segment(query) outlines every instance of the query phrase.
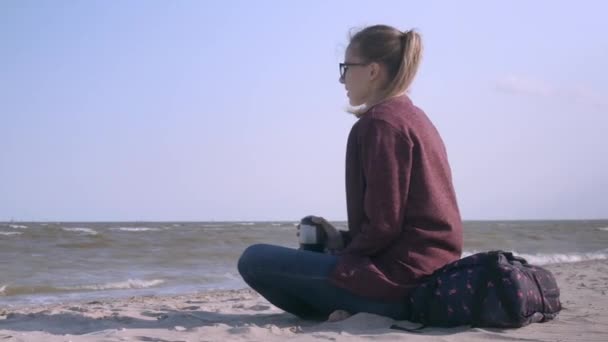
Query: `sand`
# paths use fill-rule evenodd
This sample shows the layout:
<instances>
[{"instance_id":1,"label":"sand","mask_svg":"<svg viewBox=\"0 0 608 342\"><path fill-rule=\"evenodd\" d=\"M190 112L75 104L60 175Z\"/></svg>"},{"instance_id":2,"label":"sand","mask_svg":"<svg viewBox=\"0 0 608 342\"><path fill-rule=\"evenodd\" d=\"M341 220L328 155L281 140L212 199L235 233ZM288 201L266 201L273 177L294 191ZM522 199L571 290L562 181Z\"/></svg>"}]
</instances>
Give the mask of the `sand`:
<instances>
[{"instance_id":1,"label":"sand","mask_svg":"<svg viewBox=\"0 0 608 342\"><path fill-rule=\"evenodd\" d=\"M564 309L556 320L540 324L533 324L523 328L505 330L462 327L448 329L426 328L420 333L403 332L388 329L394 323L415 328L419 325L403 321L399 322L380 316L362 313L336 323L303 321L274 307L249 289L212 292L179 296L153 296L86 302L66 303L34 307L0 308L0 341L171 341L366 341L517 341L608 341L608 260L575 263L551 265L547 266L556 276L562 292L561 296Z\"/></svg>"}]
</instances>

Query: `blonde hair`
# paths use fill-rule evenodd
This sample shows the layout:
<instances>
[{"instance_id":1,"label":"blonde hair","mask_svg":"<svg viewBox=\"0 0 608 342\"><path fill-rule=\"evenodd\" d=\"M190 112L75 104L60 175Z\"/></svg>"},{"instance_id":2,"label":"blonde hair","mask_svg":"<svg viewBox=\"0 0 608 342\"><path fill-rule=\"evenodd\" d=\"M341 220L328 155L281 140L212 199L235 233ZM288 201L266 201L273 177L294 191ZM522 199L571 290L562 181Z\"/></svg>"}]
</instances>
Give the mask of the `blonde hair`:
<instances>
[{"instance_id":1,"label":"blonde hair","mask_svg":"<svg viewBox=\"0 0 608 342\"><path fill-rule=\"evenodd\" d=\"M385 25L375 25L367 27L351 36L349 46L360 57L367 63L376 62L382 64L387 68L389 80L386 86L382 88L376 102L368 103L360 107L347 110L359 117L364 114L370 107L387 99L407 92L417 73L422 57L423 46L420 34L413 29L403 32L393 27Z\"/></svg>"}]
</instances>

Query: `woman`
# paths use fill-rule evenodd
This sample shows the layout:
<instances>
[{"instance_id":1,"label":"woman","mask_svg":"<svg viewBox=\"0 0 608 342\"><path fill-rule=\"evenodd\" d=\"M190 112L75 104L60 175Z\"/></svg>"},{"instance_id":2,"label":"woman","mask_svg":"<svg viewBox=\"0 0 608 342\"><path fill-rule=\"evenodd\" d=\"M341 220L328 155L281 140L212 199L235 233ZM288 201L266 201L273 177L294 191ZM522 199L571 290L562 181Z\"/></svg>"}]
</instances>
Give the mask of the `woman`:
<instances>
[{"instance_id":1,"label":"woman","mask_svg":"<svg viewBox=\"0 0 608 342\"><path fill-rule=\"evenodd\" d=\"M249 247L239 259L239 272L249 285L277 307L304 318L337 320L359 312L367 312L399 319L408 318L404 303L408 293L422 278L445 264L460 258L462 247L462 225L445 148L440 136L423 111L412 104L406 93L418 69L422 52L421 36L413 30L402 32L390 26L376 25L364 29L353 36L346 50L344 63L340 63L340 82L345 85L349 101L358 120L352 127L347 143L346 162L346 188L348 232L340 232L322 217L314 217L314 221L323 225L328 237L327 247L333 253L325 254L260 244Z\"/></svg>"}]
</instances>

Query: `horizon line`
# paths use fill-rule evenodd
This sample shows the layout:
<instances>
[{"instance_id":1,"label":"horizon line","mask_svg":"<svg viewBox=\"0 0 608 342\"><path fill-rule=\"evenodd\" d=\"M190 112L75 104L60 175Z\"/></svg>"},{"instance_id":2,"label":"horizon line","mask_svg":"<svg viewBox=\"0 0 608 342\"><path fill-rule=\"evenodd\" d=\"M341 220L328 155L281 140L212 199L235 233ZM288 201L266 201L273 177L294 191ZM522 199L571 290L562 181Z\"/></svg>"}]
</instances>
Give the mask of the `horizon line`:
<instances>
[{"instance_id":1,"label":"horizon line","mask_svg":"<svg viewBox=\"0 0 608 342\"><path fill-rule=\"evenodd\" d=\"M234 223L242 223L246 222L251 223L282 222L297 222L298 220L273 219L271 220L236 220L232 219L228 220L16 220L12 219L0 221L0 223L188 223L211 222ZM462 219L462 222L508 222L555 221L608 221L608 218L534 218L502 219ZM347 222L347 220L341 219L336 220L328 219L329 221L340 222Z\"/></svg>"}]
</instances>

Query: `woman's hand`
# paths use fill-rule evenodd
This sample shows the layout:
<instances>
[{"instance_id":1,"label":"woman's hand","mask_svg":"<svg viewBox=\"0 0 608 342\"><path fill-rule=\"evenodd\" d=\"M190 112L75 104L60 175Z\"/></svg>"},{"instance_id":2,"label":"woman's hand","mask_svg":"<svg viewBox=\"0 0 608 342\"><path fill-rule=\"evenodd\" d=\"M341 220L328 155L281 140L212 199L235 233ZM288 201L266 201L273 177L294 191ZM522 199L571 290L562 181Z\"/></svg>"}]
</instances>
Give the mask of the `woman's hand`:
<instances>
[{"instance_id":1,"label":"woman's hand","mask_svg":"<svg viewBox=\"0 0 608 342\"><path fill-rule=\"evenodd\" d=\"M344 247L344 243L341 235L339 231L330 223L322 217L312 216L310 217L313 222L322 226L327 236L326 247L330 252L341 251Z\"/></svg>"}]
</instances>

